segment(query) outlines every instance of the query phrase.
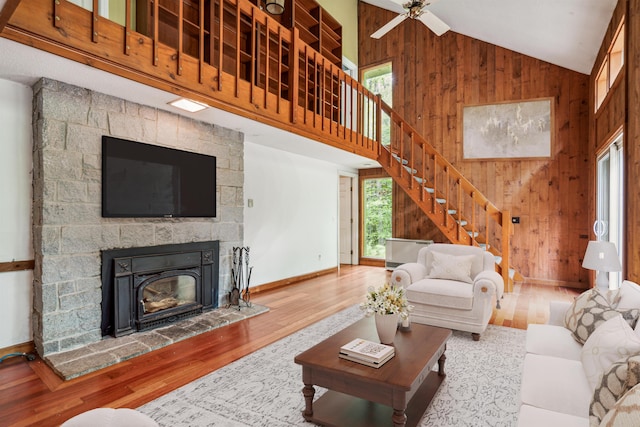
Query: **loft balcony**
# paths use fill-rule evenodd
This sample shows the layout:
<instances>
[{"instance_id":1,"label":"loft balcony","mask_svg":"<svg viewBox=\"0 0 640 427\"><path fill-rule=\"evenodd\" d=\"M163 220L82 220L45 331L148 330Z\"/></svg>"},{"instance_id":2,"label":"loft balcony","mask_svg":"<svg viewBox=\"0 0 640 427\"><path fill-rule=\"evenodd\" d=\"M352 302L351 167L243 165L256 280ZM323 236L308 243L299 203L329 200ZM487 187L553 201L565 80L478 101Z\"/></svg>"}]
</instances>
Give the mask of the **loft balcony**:
<instances>
[{"instance_id":1,"label":"loft balcony","mask_svg":"<svg viewBox=\"0 0 640 427\"><path fill-rule=\"evenodd\" d=\"M295 134L378 162L452 243L480 246L496 255L496 270L501 273L508 291L521 277L510 264L510 243L513 230L510 213L495 206L409 124L374 94L341 70L341 31L338 24L312 0L297 0L287 14L275 19L247 0L125 0L117 20L102 17L99 0L78 0L92 5L91 11L66 0L8 0L0 14L0 29L4 37L142 84L200 102L221 110ZM382 122L389 123L383 142Z\"/></svg>"}]
</instances>

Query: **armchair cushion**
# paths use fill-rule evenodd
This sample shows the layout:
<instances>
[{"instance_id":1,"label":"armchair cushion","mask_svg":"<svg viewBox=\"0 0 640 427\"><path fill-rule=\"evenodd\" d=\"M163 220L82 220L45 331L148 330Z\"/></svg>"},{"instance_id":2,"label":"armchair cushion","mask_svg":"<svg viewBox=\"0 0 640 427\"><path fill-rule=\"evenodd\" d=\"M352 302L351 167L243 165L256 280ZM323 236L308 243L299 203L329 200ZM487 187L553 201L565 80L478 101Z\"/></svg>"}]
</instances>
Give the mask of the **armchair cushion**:
<instances>
[{"instance_id":1,"label":"armchair cushion","mask_svg":"<svg viewBox=\"0 0 640 427\"><path fill-rule=\"evenodd\" d=\"M411 303L415 303L467 310L471 309L473 305L473 290L472 285L453 280L435 279L424 279L412 284L407 290L407 298Z\"/></svg>"},{"instance_id":2,"label":"armchair cushion","mask_svg":"<svg viewBox=\"0 0 640 427\"><path fill-rule=\"evenodd\" d=\"M477 257L473 255L467 255L457 256L436 252L431 252L432 260L427 277L437 279L444 279L469 283L473 283L471 276L471 267L473 262Z\"/></svg>"}]
</instances>

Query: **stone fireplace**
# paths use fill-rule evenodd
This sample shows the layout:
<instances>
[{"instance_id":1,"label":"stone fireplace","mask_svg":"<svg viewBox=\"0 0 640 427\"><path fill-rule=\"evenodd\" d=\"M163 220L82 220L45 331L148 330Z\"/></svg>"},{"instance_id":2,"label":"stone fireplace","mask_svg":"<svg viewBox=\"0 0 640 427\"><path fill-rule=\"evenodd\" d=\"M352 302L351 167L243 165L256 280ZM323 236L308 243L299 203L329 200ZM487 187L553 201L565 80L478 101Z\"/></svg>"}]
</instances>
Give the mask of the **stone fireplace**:
<instances>
[{"instance_id":1,"label":"stone fireplace","mask_svg":"<svg viewBox=\"0 0 640 427\"><path fill-rule=\"evenodd\" d=\"M102 335L112 335L117 337L170 324L185 318L191 317L218 306L218 273L219 241L191 243L102 251L102 320L101 327Z\"/></svg>"},{"instance_id":2,"label":"stone fireplace","mask_svg":"<svg viewBox=\"0 0 640 427\"><path fill-rule=\"evenodd\" d=\"M164 280L151 286L143 270L129 276L124 270L117 272L118 278L142 286L128 302L135 305L135 315L142 313L141 318L134 320L132 330L151 328L156 321L165 321L215 306L224 305L230 288L231 248L243 244L243 134L237 132L103 94L44 78L34 86L33 119L33 237L36 266L34 270L33 337L37 351L43 357L99 344L108 338L103 331L103 305L108 303L101 277L104 252L151 247L218 242L217 266L208 263L200 248L200 265L192 265L192 259L173 262L174 269L160 278ZM102 218L101 213L101 139L104 134L110 136L215 156L217 160L216 198L217 210L215 218ZM212 274L217 292L202 289L202 277ZM155 263L159 260L151 257L133 262ZM172 279L178 270L183 270L182 278ZM131 255L123 255L123 266ZM147 300L141 308L138 304L140 300Z\"/></svg>"}]
</instances>

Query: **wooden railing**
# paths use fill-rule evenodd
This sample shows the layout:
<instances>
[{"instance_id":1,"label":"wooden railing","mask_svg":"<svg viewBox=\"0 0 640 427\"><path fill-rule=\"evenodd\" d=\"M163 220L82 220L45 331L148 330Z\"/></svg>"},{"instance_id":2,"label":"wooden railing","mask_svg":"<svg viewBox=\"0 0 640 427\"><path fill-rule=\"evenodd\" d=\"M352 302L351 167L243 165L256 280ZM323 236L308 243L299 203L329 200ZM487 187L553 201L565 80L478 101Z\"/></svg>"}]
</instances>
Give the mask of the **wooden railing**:
<instances>
[{"instance_id":1,"label":"wooden railing","mask_svg":"<svg viewBox=\"0 0 640 427\"><path fill-rule=\"evenodd\" d=\"M503 275L508 278L510 221L509 213L498 209L396 113L357 81L342 71L341 67L304 42L297 29L288 30L247 0L192 0L188 0L125 1L124 22L120 24L98 15L100 1L93 0L93 11L89 11L65 0L21 0L1 35L6 37L150 86L177 94L378 161L407 192L452 242L484 246L498 256ZM383 121L390 123L390 129L383 129Z\"/></svg>"},{"instance_id":2,"label":"wooden railing","mask_svg":"<svg viewBox=\"0 0 640 427\"><path fill-rule=\"evenodd\" d=\"M500 210L492 203L446 159L412 127L390 107L383 102L378 102L382 109L378 113L377 123L380 129L385 115L390 127L390 141L381 145L380 164L396 181L451 242L483 247L495 255L498 268L505 282L506 289L510 292L513 281L514 270L510 268L509 258L510 236L514 232L509 211Z\"/></svg>"}]
</instances>

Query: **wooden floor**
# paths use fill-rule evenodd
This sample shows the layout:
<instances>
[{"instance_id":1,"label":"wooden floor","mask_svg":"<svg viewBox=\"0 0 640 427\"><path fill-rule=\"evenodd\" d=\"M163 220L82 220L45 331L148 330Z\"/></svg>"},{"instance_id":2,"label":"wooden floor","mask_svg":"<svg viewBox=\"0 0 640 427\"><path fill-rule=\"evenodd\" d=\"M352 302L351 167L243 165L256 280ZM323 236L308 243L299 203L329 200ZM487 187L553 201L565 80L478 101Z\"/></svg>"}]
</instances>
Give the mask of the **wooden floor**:
<instances>
[{"instance_id":1,"label":"wooden floor","mask_svg":"<svg viewBox=\"0 0 640 427\"><path fill-rule=\"evenodd\" d=\"M379 267L341 267L338 273L326 275L287 287L253 295L252 302L270 307L270 312L192 338L88 375L66 382L57 377L40 359L30 362L16 358L5 361L0 367L0 426L56 426L77 414L98 407L137 407L196 379L254 351L328 316L362 301L367 287L380 285L389 280L390 273ZM580 291L571 289L517 284L513 293L505 294L501 310L493 312L492 324L525 329L528 323L544 323L548 316L548 301L553 300L572 300Z\"/></svg>"}]
</instances>

